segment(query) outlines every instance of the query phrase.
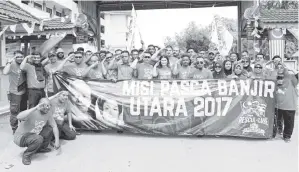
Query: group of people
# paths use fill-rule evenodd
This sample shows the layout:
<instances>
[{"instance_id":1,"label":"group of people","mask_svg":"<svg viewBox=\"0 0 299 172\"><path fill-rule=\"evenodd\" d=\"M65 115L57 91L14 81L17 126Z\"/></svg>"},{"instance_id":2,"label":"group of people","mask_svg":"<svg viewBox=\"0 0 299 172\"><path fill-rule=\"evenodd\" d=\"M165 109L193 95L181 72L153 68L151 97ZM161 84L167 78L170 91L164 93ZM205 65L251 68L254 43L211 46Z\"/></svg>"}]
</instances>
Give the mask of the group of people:
<instances>
[{"instance_id":1,"label":"group of people","mask_svg":"<svg viewBox=\"0 0 299 172\"><path fill-rule=\"evenodd\" d=\"M243 51L241 57L236 53L231 53L229 56L223 57L218 53L201 51L198 54L194 49L190 48L184 53L177 47L166 46L162 49L153 45L149 45L145 51L134 49L130 52L118 49L114 53L109 51L102 51L95 53L87 51L80 47L75 52L71 52L65 57L64 50L60 48L55 51L48 52L48 57L42 57L40 53L34 53L24 58L24 54L20 51L14 52L14 58L8 61L3 71L4 74L9 75L9 80L10 84L8 97L10 102L10 122L14 136L14 142L21 147L28 147L23 155L23 162L26 166L30 164L32 155L38 152L47 152L52 151L48 147L51 142L54 141L54 148L60 148L59 139L72 140L76 138L76 130L72 123L72 116L68 102L70 92L57 90L55 86L53 74L57 72L67 73L69 75L90 80L101 80L105 79L115 81L136 79L139 80L167 80L176 79L180 80L193 79L269 79L275 80L277 84L275 117L274 138L277 132L283 135L284 141L289 142L294 128L294 119L297 106L297 96L296 87L298 83L298 73L295 71L290 71L283 62L281 56L274 56L272 60L266 61L264 54L257 54L255 58L250 58L247 51Z\"/></svg>"}]
</instances>

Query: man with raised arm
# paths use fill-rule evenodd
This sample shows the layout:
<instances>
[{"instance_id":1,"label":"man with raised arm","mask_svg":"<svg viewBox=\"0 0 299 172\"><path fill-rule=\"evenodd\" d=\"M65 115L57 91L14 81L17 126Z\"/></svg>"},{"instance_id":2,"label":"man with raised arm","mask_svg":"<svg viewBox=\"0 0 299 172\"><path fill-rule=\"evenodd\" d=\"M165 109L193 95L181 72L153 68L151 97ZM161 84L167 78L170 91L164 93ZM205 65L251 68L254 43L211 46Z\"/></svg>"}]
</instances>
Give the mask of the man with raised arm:
<instances>
[{"instance_id":1,"label":"man with raised arm","mask_svg":"<svg viewBox=\"0 0 299 172\"><path fill-rule=\"evenodd\" d=\"M28 147L23 154L22 161L24 165L31 165L31 159L34 154L38 152L43 153L49 152L52 150L48 146L51 140L54 132L55 142L54 148L58 149L60 147L59 142L59 132L55 121L50 110L51 106L49 99L45 98L42 98L37 106L19 113L17 117L21 122L14 135L14 143L21 147Z\"/></svg>"}]
</instances>

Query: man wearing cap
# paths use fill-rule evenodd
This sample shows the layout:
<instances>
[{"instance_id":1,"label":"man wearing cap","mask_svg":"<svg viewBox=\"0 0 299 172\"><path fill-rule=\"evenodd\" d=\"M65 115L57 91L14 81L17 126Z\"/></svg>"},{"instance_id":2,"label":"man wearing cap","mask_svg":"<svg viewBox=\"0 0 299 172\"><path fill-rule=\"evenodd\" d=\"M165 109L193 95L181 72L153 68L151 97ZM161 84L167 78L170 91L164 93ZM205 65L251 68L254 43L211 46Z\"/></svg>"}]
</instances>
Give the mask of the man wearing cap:
<instances>
[{"instance_id":1,"label":"man wearing cap","mask_svg":"<svg viewBox=\"0 0 299 172\"><path fill-rule=\"evenodd\" d=\"M20 66L24 58L23 53L20 51L15 51L14 54L14 58L8 61L4 69L3 70L3 74L9 76L9 92L8 97L10 104L10 124L14 133L18 126L18 121L16 117L20 111L23 111L27 109L27 103L26 84L26 77L25 73L21 71Z\"/></svg>"},{"instance_id":2,"label":"man wearing cap","mask_svg":"<svg viewBox=\"0 0 299 172\"><path fill-rule=\"evenodd\" d=\"M58 61L62 61L64 58L64 50L62 48L58 48L56 52L57 57Z\"/></svg>"},{"instance_id":3,"label":"man wearing cap","mask_svg":"<svg viewBox=\"0 0 299 172\"><path fill-rule=\"evenodd\" d=\"M45 66L45 70L47 74L47 83L46 88L47 94L49 97L53 95L58 92L57 88L54 88L53 79L53 74L58 71L61 70L67 61L71 59L70 58L74 56L73 54L69 55L66 59L64 59L60 62L59 63L58 56L59 53L57 53L57 57L53 51L49 52L48 57L50 61L50 63Z\"/></svg>"}]
</instances>

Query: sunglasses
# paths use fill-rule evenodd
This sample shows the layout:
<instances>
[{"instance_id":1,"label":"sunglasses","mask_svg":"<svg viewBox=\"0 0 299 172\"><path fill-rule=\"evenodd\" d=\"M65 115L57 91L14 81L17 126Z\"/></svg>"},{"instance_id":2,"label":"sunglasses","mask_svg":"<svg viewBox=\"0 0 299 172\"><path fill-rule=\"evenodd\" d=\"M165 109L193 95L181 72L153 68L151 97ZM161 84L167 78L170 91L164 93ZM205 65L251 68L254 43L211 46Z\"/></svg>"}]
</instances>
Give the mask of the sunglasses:
<instances>
[{"instance_id":1,"label":"sunglasses","mask_svg":"<svg viewBox=\"0 0 299 172\"><path fill-rule=\"evenodd\" d=\"M258 69L262 69L264 67L260 66L255 66L254 68Z\"/></svg>"},{"instance_id":2,"label":"sunglasses","mask_svg":"<svg viewBox=\"0 0 299 172\"><path fill-rule=\"evenodd\" d=\"M201 61L196 63L197 65L200 64L205 64L203 63L205 62Z\"/></svg>"},{"instance_id":3,"label":"sunglasses","mask_svg":"<svg viewBox=\"0 0 299 172\"><path fill-rule=\"evenodd\" d=\"M23 56L18 56L15 58L23 58Z\"/></svg>"},{"instance_id":4,"label":"sunglasses","mask_svg":"<svg viewBox=\"0 0 299 172\"><path fill-rule=\"evenodd\" d=\"M215 66L215 68L221 68L221 66Z\"/></svg>"},{"instance_id":5,"label":"sunglasses","mask_svg":"<svg viewBox=\"0 0 299 172\"><path fill-rule=\"evenodd\" d=\"M242 61L242 63L248 63L250 61Z\"/></svg>"},{"instance_id":6,"label":"sunglasses","mask_svg":"<svg viewBox=\"0 0 299 172\"><path fill-rule=\"evenodd\" d=\"M75 56L74 58L78 59L82 58L82 56Z\"/></svg>"},{"instance_id":7,"label":"sunglasses","mask_svg":"<svg viewBox=\"0 0 299 172\"><path fill-rule=\"evenodd\" d=\"M144 56L144 58L152 58L149 56Z\"/></svg>"}]
</instances>

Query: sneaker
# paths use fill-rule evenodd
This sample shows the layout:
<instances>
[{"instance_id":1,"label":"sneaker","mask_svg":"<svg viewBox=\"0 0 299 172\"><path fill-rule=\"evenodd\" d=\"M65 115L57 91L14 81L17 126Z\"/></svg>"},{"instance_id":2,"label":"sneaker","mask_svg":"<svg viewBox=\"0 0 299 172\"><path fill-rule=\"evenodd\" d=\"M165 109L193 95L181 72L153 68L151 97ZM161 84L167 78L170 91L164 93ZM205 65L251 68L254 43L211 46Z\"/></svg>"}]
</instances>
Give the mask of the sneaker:
<instances>
[{"instance_id":1,"label":"sneaker","mask_svg":"<svg viewBox=\"0 0 299 172\"><path fill-rule=\"evenodd\" d=\"M31 163L31 158L29 156L25 156L23 155L22 159L22 163L25 165L30 165Z\"/></svg>"},{"instance_id":2,"label":"sneaker","mask_svg":"<svg viewBox=\"0 0 299 172\"><path fill-rule=\"evenodd\" d=\"M40 149L36 152L41 153L46 153L51 152L51 149L49 148L44 148Z\"/></svg>"},{"instance_id":3,"label":"sneaker","mask_svg":"<svg viewBox=\"0 0 299 172\"><path fill-rule=\"evenodd\" d=\"M117 133L122 134L123 132L124 131L118 130Z\"/></svg>"},{"instance_id":4,"label":"sneaker","mask_svg":"<svg viewBox=\"0 0 299 172\"><path fill-rule=\"evenodd\" d=\"M287 143L288 143L292 140L289 138L283 138L283 140Z\"/></svg>"}]
</instances>

